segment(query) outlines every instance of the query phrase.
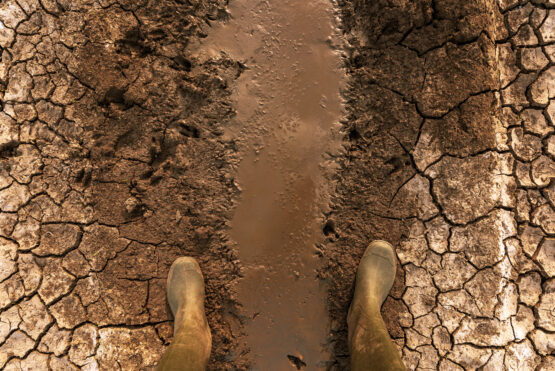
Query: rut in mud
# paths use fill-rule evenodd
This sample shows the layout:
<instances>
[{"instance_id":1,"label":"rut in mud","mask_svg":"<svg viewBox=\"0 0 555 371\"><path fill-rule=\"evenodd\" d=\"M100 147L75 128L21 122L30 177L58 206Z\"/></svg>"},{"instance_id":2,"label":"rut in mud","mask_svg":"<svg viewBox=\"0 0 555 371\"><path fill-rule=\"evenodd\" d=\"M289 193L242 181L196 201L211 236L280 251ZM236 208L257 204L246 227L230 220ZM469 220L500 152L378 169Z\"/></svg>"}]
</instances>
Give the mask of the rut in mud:
<instances>
[{"instance_id":1,"label":"rut in mud","mask_svg":"<svg viewBox=\"0 0 555 371\"><path fill-rule=\"evenodd\" d=\"M233 98L237 115L223 135L239 143L239 153L242 159L238 169L238 180L242 193L231 224L230 236L236 243L243 276L238 283L238 297L254 369L287 370L296 359L311 368L324 367L330 356L326 349L328 330L326 303L326 288L317 277L317 270L322 265L316 244L321 241L321 221L324 209L329 202L329 187L324 179L326 155L337 151L340 143L338 129L341 112L340 81L344 79L339 54L332 45L336 33L331 3L327 0L269 2L252 0L230 4L228 21L214 28L199 47L199 58L210 58L223 52L242 63L244 70L235 83Z\"/></svg>"}]
</instances>

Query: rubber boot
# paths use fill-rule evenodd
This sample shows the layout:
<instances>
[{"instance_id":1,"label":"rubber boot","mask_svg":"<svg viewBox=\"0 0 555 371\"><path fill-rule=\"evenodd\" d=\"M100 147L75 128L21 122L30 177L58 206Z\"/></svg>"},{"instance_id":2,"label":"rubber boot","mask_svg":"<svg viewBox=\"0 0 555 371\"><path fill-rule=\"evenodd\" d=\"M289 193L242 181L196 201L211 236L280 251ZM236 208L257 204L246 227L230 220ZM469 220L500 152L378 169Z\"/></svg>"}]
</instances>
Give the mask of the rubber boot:
<instances>
[{"instance_id":1,"label":"rubber boot","mask_svg":"<svg viewBox=\"0 0 555 371\"><path fill-rule=\"evenodd\" d=\"M378 240L371 243L364 253L357 271L355 290L347 318L348 326L348 335L350 354L350 365L352 371L373 371L406 370L398 351L391 339L380 312L381 306L385 300L394 282L396 271L396 262L394 249L388 242Z\"/></svg>"},{"instance_id":2,"label":"rubber boot","mask_svg":"<svg viewBox=\"0 0 555 371\"><path fill-rule=\"evenodd\" d=\"M174 317L174 332L173 341L161 358L158 367L159 371L202 371L206 369L211 349L211 332L205 315L204 306L205 290L203 277L199 266L195 259L188 257L182 257L175 260L169 271L167 282L167 296L169 305Z\"/></svg>"}]
</instances>

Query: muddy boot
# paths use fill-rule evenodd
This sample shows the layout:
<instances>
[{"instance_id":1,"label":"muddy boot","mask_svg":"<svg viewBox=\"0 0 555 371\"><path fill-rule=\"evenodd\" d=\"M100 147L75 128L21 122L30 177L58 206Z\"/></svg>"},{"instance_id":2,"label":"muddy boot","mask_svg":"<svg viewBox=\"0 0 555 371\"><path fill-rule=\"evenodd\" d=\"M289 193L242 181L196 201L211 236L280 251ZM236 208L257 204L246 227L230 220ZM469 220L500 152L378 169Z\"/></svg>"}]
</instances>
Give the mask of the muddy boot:
<instances>
[{"instance_id":1,"label":"muddy boot","mask_svg":"<svg viewBox=\"0 0 555 371\"><path fill-rule=\"evenodd\" d=\"M367 370L373 371L405 370L398 351L391 339L381 315L380 309L388 294L393 284L396 272L396 262L393 247L385 241L373 241L366 250L359 265L356 278L355 292L348 314L348 335L350 354L350 366L353 371Z\"/></svg>"},{"instance_id":2,"label":"muddy boot","mask_svg":"<svg viewBox=\"0 0 555 371\"><path fill-rule=\"evenodd\" d=\"M167 282L167 293L168 301L174 317L174 332L173 341L161 358L158 367L159 371L190 371L205 370L210 355L211 345L211 336L204 309L204 280L199 265L192 257L182 257L175 260L169 271Z\"/></svg>"}]
</instances>

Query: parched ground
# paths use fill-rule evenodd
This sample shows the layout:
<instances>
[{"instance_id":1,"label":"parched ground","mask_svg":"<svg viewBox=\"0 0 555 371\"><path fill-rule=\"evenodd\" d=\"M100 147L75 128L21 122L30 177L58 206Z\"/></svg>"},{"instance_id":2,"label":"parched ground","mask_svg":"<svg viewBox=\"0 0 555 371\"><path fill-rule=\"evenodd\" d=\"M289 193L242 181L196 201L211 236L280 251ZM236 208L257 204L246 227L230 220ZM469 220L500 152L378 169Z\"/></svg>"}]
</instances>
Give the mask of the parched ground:
<instances>
[{"instance_id":1,"label":"parched ground","mask_svg":"<svg viewBox=\"0 0 555 371\"><path fill-rule=\"evenodd\" d=\"M227 101L229 83L242 71L235 61L198 65L187 56L187 43L205 34L209 23L222 17L224 1L3 1L0 6L2 59L0 71L3 111L0 115L0 244L0 368L15 369L48 364L51 370L79 369L128 370L148 369L155 365L171 336L171 324L165 298L165 281L170 264L179 255L191 255L199 259L207 281L207 309L214 336L213 369L227 369L232 352L241 353L230 320L232 282L238 275L237 261L223 232L231 214L236 187L232 170L235 159L233 143L221 140L222 127L233 111Z\"/></svg>"},{"instance_id":2,"label":"parched ground","mask_svg":"<svg viewBox=\"0 0 555 371\"><path fill-rule=\"evenodd\" d=\"M381 311L409 369L472 370L550 370L555 368L555 313L555 209L555 136L555 8L554 1L339 1L350 52L346 64L351 80L347 95L348 120L344 123L347 133L346 154L337 177L335 206L329 216L325 249L329 267L322 274L330 280L330 311L335 339L336 369L346 369L348 358L345 318L352 291L355 267L370 238L387 239L395 245L401 266L393 291Z\"/></svg>"},{"instance_id":3,"label":"parched ground","mask_svg":"<svg viewBox=\"0 0 555 371\"><path fill-rule=\"evenodd\" d=\"M207 312L214 337L210 370L247 369L249 359L233 289L242 268L227 232L240 191L235 179L238 161L235 143L221 136L234 111L229 94L245 65L224 56L201 64L190 55L190 44L210 32L210 23L226 19L225 0L4 0L0 2L0 306L0 369L103 370L152 370L171 338L171 318L165 302L165 278L171 262L181 254L198 258L207 282ZM329 282L329 305L333 350L332 369L348 370L345 318L358 260L371 238L384 238L396 245L400 263L397 282L382 311L409 369L471 370L549 370L554 368L555 334L555 78L555 2L551 0L375 0L336 1L344 29L346 70L350 81L346 93L345 152L339 155L332 208L322 229L323 278Z\"/></svg>"}]
</instances>

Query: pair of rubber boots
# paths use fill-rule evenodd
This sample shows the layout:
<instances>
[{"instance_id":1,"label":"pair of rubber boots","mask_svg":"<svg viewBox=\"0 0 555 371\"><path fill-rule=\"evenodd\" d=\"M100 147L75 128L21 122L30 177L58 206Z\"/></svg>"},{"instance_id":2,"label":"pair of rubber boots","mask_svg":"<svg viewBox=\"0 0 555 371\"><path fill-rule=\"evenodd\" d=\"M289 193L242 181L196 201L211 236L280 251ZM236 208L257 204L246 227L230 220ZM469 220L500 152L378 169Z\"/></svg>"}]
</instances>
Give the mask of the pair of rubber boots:
<instances>
[{"instance_id":1,"label":"pair of rubber boots","mask_svg":"<svg viewBox=\"0 0 555 371\"><path fill-rule=\"evenodd\" d=\"M352 371L365 370L405 370L397 350L392 342L381 316L380 309L393 285L396 271L396 262L394 249L388 242L378 240L371 243L361 259L357 272L354 296L348 313L349 343L351 356L350 365ZM191 257L180 257L173 263L168 274L167 287L168 301L174 317L174 339L159 363L158 370L163 371L204 370L207 364L211 347L211 336L204 309L204 279L198 263Z\"/></svg>"}]
</instances>

